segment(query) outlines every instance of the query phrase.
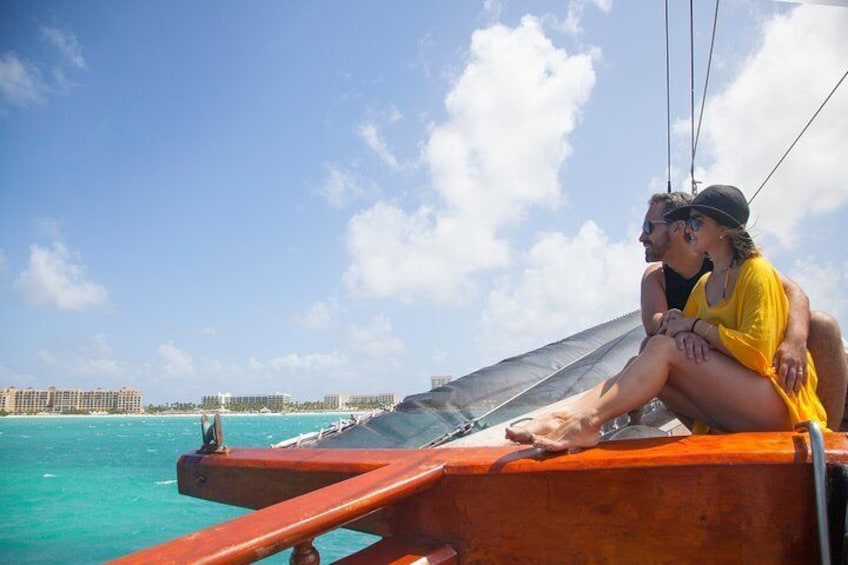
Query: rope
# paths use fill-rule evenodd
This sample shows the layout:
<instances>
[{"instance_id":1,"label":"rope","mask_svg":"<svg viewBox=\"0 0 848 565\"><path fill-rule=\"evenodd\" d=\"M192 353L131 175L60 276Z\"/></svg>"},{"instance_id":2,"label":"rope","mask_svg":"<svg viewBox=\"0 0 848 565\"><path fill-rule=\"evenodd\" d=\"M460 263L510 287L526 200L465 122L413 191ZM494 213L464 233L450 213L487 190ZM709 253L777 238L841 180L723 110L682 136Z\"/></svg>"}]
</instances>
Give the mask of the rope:
<instances>
[{"instance_id":1,"label":"rope","mask_svg":"<svg viewBox=\"0 0 848 565\"><path fill-rule=\"evenodd\" d=\"M690 7L689 12L690 18L690 143L691 151L690 170L691 190L693 197L697 192L697 186L694 175L695 144L694 137L695 133L694 129L694 29L693 0L690 0Z\"/></svg>"},{"instance_id":2,"label":"rope","mask_svg":"<svg viewBox=\"0 0 848 565\"><path fill-rule=\"evenodd\" d=\"M807 123L789 147L784 153L777 163L759 187L748 201L749 205L753 201L773 175L778 168L810 126L833 95L848 75L848 69L839 80Z\"/></svg>"},{"instance_id":3,"label":"rope","mask_svg":"<svg viewBox=\"0 0 848 565\"><path fill-rule=\"evenodd\" d=\"M707 65L705 81L700 110L698 123L693 150L693 160L696 153L701 127L707 94L710 73L715 41L719 8L720 0L716 0L713 27L710 48Z\"/></svg>"},{"instance_id":4,"label":"rope","mask_svg":"<svg viewBox=\"0 0 848 565\"><path fill-rule=\"evenodd\" d=\"M667 192L672 193L671 168L671 121L670 98L670 74L669 51L669 35L668 0L665 0L665 36L666 58L666 77L667 111L667 173L668 177L667 184Z\"/></svg>"}]
</instances>

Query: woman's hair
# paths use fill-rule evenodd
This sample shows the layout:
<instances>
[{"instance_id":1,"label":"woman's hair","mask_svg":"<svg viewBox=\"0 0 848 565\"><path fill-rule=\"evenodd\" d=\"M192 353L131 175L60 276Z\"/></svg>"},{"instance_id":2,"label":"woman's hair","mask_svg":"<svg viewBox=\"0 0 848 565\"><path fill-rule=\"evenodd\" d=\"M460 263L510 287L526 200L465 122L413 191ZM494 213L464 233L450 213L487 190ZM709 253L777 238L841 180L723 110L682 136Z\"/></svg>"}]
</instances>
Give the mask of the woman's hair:
<instances>
[{"instance_id":1,"label":"woman's hair","mask_svg":"<svg viewBox=\"0 0 848 565\"><path fill-rule=\"evenodd\" d=\"M752 257L757 257L761 255L761 251L755 243L746 229L742 227L736 228L725 227L724 235L729 241L734 255L734 259L740 263L745 260Z\"/></svg>"}]
</instances>

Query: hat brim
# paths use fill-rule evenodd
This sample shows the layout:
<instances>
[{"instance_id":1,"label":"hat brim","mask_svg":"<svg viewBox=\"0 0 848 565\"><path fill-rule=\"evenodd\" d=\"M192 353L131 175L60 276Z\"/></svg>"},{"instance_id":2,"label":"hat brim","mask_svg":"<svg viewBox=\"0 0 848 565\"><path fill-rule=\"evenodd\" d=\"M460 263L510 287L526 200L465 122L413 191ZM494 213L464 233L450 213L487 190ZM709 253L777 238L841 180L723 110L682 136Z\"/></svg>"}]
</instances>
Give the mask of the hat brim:
<instances>
[{"instance_id":1,"label":"hat brim","mask_svg":"<svg viewBox=\"0 0 848 565\"><path fill-rule=\"evenodd\" d=\"M744 228L744 225L740 223L734 218L720 209L704 205L693 205L689 204L675 209L664 215L664 219L668 221L673 221L684 220L689 218L693 209L697 210L708 216L718 222L718 223L727 227L738 228Z\"/></svg>"},{"instance_id":2,"label":"hat brim","mask_svg":"<svg viewBox=\"0 0 848 565\"><path fill-rule=\"evenodd\" d=\"M689 218L693 207L692 205L683 205L667 213L663 216L665 220L670 222L673 221L685 220Z\"/></svg>"}]
</instances>

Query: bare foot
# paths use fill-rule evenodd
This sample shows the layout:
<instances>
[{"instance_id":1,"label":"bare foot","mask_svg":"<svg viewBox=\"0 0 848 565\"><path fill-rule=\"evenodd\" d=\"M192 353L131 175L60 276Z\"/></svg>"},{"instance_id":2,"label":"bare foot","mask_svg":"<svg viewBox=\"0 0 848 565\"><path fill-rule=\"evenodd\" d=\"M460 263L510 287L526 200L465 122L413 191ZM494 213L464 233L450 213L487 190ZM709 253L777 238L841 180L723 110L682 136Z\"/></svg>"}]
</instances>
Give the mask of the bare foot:
<instances>
[{"instance_id":1,"label":"bare foot","mask_svg":"<svg viewBox=\"0 0 848 565\"><path fill-rule=\"evenodd\" d=\"M536 437L540 435L545 435L554 431L560 426L560 416L556 413L543 416L533 419L528 418L528 422L519 426L515 425L507 427L505 431L505 438L517 443L526 444L533 443Z\"/></svg>"},{"instance_id":2,"label":"bare foot","mask_svg":"<svg viewBox=\"0 0 848 565\"><path fill-rule=\"evenodd\" d=\"M505 430L505 437L507 439L520 444L528 444L533 442L533 434L523 427L507 427Z\"/></svg>"},{"instance_id":3,"label":"bare foot","mask_svg":"<svg viewBox=\"0 0 848 565\"><path fill-rule=\"evenodd\" d=\"M524 427L506 428L506 438L519 443L528 444L532 443L536 447L546 451L555 452L595 446L599 442L600 422L590 415L582 415L563 413L557 413L534 421Z\"/></svg>"}]
</instances>

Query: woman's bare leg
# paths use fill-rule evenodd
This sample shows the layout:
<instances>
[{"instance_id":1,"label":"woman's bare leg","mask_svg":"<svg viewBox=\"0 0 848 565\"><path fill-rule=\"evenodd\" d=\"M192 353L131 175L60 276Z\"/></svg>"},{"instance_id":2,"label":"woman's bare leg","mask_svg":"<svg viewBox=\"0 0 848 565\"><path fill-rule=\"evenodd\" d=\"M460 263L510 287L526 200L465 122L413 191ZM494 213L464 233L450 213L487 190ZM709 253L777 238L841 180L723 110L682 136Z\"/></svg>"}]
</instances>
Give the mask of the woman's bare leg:
<instances>
[{"instance_id":1,"label":"woman's bare leg","mask_svg":"<svg viewBox=\"0 0 848 565\"><path fill-rule=\"evenodd\" d=\"M600 427L603 423L636 407L656 396L669 384L696 408L700 417L728 431L781 429L788 428L786 407L768 379L750 371L734 360L721 354L712 355L708 361L699 363L686 359L685 353L678 350L674 340L666 336L654 336L641 354L618 375L602 383L568 410L531 422L518 433L507 428L507 438L522 443L532 443L538 447L551 451L565 450L573 447L589 447L597 444Z\"/></svg>"}]
</instances>

